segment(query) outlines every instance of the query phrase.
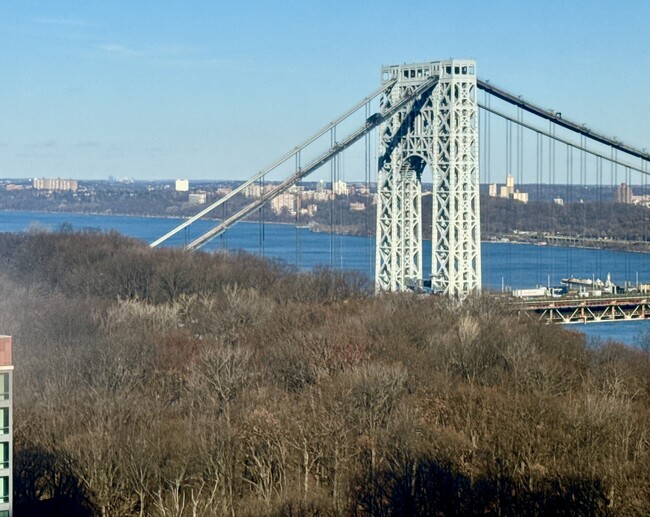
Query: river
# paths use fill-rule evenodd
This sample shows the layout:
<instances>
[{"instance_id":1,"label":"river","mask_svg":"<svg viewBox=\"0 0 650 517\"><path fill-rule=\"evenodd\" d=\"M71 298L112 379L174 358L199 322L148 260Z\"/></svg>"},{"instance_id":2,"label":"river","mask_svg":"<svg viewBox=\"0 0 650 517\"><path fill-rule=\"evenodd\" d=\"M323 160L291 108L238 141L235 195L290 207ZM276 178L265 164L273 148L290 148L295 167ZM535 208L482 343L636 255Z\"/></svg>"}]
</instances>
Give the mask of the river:
<instances>
[{"instance_id":1,"label":"river","mask_svg":"<svg viewBox=\"0 0 650 517\"><path fill-rule=\"evenodd\" d=\"M505 288L522 288L540 285L559 285L561 278L568 276L605 279L609 272L615 283L650 283L650 255L630 252L556 247L525 244L487 242L482 244L482 275L484 288L495 291ZM242 249L271 258L279 259L305 270L321 265L337 269L358 270L372 277L374 273L374 238L311 232L308 228L296 228L292 225L243 223L236 226L204 247L205 251L220 249ZM114 230L150 243L183 221L173 218L31 212L0 212L0 232L20 232L32 229L55 230L62 224L68 224L75 230L85 229ZM634 346L650 336L650 321L581 324L569 327L585 333L592 340L615 339ZM168 246L179 246L198 236L216 223L209 221L198 221L193 227L181 232L167 242ZM430 273L431 247L424 243L424 276Z\"/></svg>"}]
</instances>

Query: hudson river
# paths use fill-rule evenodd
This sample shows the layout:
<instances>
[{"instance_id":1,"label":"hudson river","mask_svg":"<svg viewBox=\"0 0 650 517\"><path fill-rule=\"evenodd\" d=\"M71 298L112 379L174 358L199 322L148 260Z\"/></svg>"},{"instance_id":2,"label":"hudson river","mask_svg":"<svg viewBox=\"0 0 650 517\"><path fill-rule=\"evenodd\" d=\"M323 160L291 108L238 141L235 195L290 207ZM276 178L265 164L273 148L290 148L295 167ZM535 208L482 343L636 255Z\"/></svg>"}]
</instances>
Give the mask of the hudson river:
<instances>
[{"instance_id":1,"label":"hudson river","mask_svg":"<svg viewBox=\"0 0 650 517\"><path fill-rule=\"evenodd\" d=\"M505 243L485 242L482 246L482 274L484 288L500 292L503 287L517 288L534 287L538 285L559 285L561 278L568 276L605 279L608 273L616 284L650 283L650 255L637 253ZM372 278L374 274L374 238L315 233L306 228L296 228L291 225L243 223L236 226L204 247L204 251L220 249L242 249L271 258L282 260L301 269L308 269L321 265L337 269L358 270ZM0 212L0 232L20 232L32 229L55 230L62 224L69 223L74 231L87 228L116 231L150 243L179 224L183 220L167 218L31 212ZM650 321L621 322L567 326L594 339L615 339L634 345L646 336L650 341ZM182 231L166 243L170 246L180 246L215 225L214 221L197 221L190 232ZM431 251L429 242L424 242L424 262L425 276L429 274Z\"/></svg>"}]
</instances>

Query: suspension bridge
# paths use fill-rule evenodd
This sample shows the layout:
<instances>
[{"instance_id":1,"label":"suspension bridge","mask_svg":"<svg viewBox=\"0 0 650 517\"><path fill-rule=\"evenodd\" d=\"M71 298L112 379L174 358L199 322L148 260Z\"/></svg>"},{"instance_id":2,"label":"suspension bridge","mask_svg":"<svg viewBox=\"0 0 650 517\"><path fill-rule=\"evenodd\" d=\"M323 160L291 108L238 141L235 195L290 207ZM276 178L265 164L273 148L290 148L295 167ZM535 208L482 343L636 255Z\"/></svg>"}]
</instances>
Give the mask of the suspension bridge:
<instances>
[{"instance_id":1,"label":"suspension bridge","mask_svg":"<svg viewBox=\"0 0 650 517\"><path fill-rule=\"evenodd\" d=\"M334 170L338 159L350 148L363 139L367 181L373 168L376 172L375 285L377 292L425 289L459 299L481 289L481 183L490 184L489 195L497 196L494 169L521 185L526 178L535 191L518 198L512 185L506 185L505 198L528 202L528 194L539 203L547 192L565 191L564 197L556 197L551 204L586 203L580 196L590 190L602 202L607 163L610 170L609 189L641 188L641 202L650 207L650 192L647 188L649 153L577 122L565 114L540 106L478 77L476 64L473 60L454 59L381 67L381 86L313 135L196 214L149 245L154 248L205 217L214 218L221 206L222 215L211 229L186 243L187 250L196 250L261 209L327 163ZM255 184L264 184L259 195L232 213L224 211L225 204ZM564 239L577 246L585 236L565 236L538 231L534 237L558 244ZM423 237L423 196L431 194L431 232ZM430 275L425 279L423 264L423 241L431 239ZM376 166L371 164L371 134L375 133ZM633 318L646 313L646 306L630 309ZM571 320L578 318L570 307L546 314L572 313ZM494 148L501 148L506 147L497 166ZM495 134L498 123L506 130L503 140ZM423 192L423 183L430 180L431 192ZM529 304L528 310L543 311L538 304ZM631 193L624 192L626 204Z\"/></svg>"}]
</instances>

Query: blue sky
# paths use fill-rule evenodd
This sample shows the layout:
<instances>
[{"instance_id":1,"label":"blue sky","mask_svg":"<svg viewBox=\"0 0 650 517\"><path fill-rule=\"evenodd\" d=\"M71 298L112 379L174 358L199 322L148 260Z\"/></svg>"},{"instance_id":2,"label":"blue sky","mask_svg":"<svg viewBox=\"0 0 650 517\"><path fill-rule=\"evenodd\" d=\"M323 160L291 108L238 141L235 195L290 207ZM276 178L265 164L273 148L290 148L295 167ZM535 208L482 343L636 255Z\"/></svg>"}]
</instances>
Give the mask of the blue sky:
<instances>
[{"instance_id":1,"label":"blue sky","mask_svg":"<svg viewBox=\"0 0 650 517\"><path fill-rule=\"evenodd\" d=\"M60 177L105 179L111 176L145 179L197 178L206 179L244 179L310 135L379 85L380 65L460 57L476 58L480 76L538 103L642 148L650 145L650 65L649 2L637 1L395 1L162 1L0 1L0 177ZM359 170L347 170L348 180L363 177Z\"/></svg>"}]
</instances>

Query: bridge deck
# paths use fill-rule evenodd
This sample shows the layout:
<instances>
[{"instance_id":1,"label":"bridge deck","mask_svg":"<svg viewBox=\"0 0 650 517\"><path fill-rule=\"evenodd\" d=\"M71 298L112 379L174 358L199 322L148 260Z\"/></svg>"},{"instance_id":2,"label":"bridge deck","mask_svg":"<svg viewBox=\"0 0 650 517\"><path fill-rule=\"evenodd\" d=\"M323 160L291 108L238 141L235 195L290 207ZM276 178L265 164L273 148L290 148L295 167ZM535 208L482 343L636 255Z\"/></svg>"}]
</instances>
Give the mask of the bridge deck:
<instances>
[{"instance_id":1,"label":"bridge deck","mask_svg":"<svg viewBox=\"0 0 650 517\"><path fill-rule=\"evenodd\" d=\"M532 319L554 323L582 323L612 321L618 321L641 320L650 318L650 296L628 296L611 296L592 298L573 297L541 299L515 302L515 305L520 313L525 314Z\"/></svg>"}]
</instances>

